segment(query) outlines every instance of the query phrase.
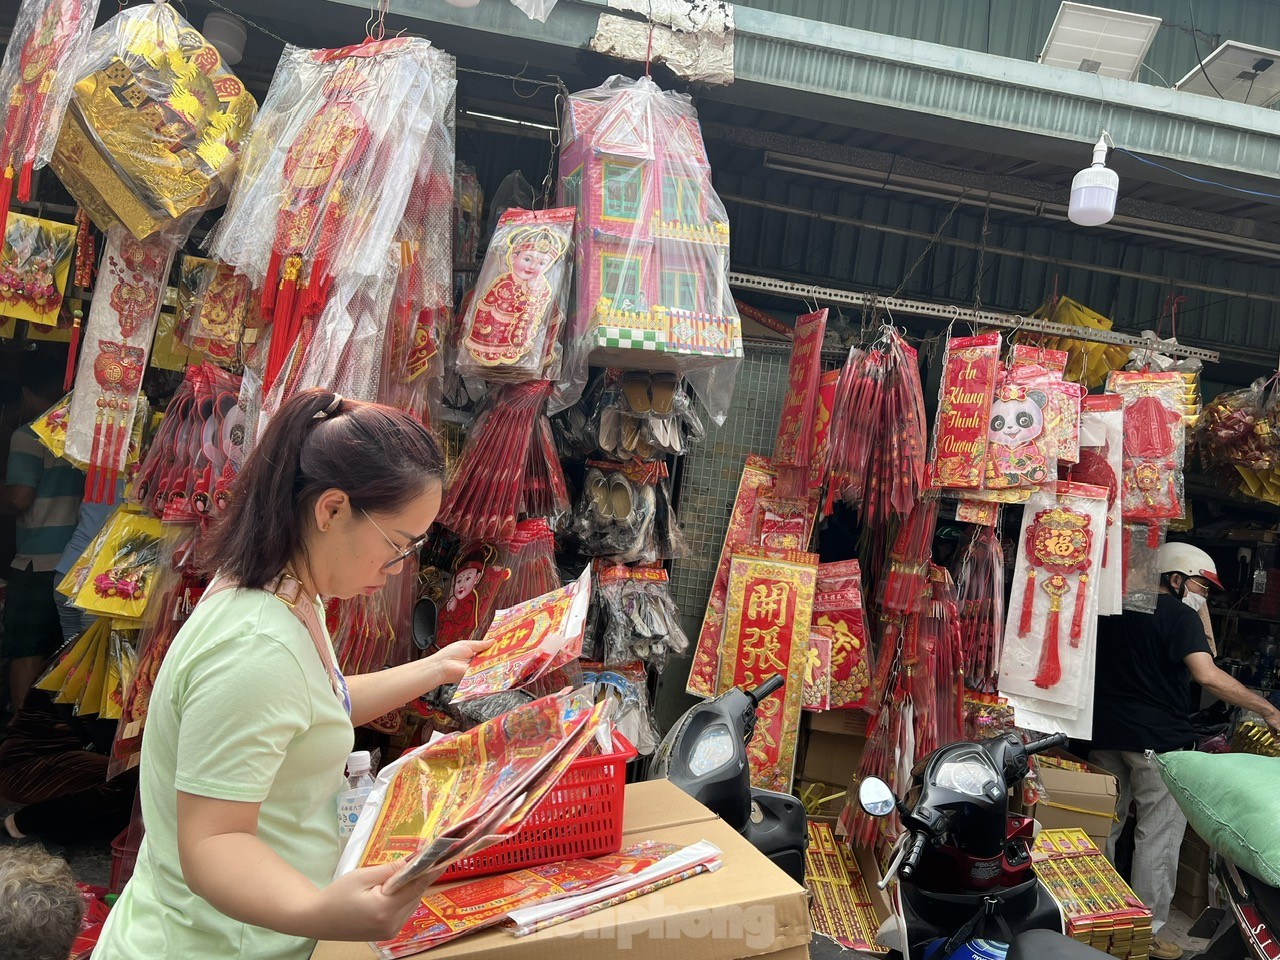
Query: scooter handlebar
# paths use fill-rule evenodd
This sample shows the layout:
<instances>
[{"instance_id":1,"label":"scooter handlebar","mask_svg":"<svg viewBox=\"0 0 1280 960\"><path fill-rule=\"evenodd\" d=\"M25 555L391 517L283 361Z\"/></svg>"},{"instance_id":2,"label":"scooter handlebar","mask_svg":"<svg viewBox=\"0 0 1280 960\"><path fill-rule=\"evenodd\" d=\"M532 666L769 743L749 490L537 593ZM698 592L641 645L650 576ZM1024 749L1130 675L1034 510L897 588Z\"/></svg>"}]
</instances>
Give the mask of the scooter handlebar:
<instances>
[{"instance_id":1,"label":"scooter handlebar","mask_svg":"<svg viewBox=\"0 0 1280 960\"><path fill-rule=\"evenodd\" d=\"M900 874L903 879L911 879L928 843L928 835L923 831L916 831L913 836L912 843L900 867Z\"/></svg>"},{"instance_id":2,"label":"scooter handlebar","mask_svg":"<svg viewBox=\"0 0 1280 960\"><path fill-rule=\"evenodd\" d=\"M780 689L784 684L784 679L782 675L776 674L766 680L753 690L748 692L749 696L758 704Z\"/></svg>"},{"instance_id":3,"label":"scooter handlebar","mask_svg":"<svg viewBox=\"0 0 1280 960\"><path fill-rule=\"evenodd\" d=\"M1064 734L1058 733L1039 739L1028 742L1024 746L1025 753L1029 756L1043 752L1050 749L1067 745L1070 739Z\"/></svg>"}]
</instances>

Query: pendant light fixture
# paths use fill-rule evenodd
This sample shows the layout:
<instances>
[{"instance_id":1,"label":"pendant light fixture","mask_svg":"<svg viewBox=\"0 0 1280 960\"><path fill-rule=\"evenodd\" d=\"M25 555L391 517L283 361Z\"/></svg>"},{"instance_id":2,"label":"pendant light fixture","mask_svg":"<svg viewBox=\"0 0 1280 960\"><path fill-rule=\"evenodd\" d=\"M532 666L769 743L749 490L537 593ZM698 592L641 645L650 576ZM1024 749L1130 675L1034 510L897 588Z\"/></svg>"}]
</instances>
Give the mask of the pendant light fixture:
<instances>
[{"instance_id":1,"label":"pendant light fixture","mask_svg":"<svg viewBox=\"0 0 1280 960\"><path fill-rule=\"evenodd\" d=\"M1098 142L1094 147L1091 165L1077 173L1072 182L1068 215L1071 222L1083 226L1098 226L1109 222L1114 215L1118 193L1119 179L1116 173L1105 165L1108 149L1115 144L1104 130Z\"/></svg>"}]
</instances>

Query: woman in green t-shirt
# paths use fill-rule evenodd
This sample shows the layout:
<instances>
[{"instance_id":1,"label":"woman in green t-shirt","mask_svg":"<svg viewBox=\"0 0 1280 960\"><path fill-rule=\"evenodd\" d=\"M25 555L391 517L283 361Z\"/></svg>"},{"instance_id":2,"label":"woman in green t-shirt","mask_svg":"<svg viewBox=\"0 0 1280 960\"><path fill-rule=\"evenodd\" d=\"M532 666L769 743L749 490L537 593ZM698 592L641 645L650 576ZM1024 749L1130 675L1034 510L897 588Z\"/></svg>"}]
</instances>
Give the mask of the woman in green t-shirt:
<instances>
[{"instance_id":1,"label":"woman in green t-shirt","mask_svg":"<svg viewBox=\"0 0 1280 960\"><path fill-rule=\"evenodd\" d=\"M287 401L262 433L236 481L230 505L206 540L206 567L218 575L171 645L156 681L143 740L140 786L146 832L133 877L109 917L94 960L201 957L303 960L318 940L383 940L401 929L423 892L419 887L385 895L380 885L396 870L392 865L355 871L330 882L340 854L336 802L355 726L368 722L441 685L458 681L481 642L459 642L428 658L374 674L345 678L337 671L319 597L349 598L377 592L419 548L442 502L443 460L438 444L422 423L393 408L349 401L329 391L308 390Z\"/></svg>"}]
</instances>

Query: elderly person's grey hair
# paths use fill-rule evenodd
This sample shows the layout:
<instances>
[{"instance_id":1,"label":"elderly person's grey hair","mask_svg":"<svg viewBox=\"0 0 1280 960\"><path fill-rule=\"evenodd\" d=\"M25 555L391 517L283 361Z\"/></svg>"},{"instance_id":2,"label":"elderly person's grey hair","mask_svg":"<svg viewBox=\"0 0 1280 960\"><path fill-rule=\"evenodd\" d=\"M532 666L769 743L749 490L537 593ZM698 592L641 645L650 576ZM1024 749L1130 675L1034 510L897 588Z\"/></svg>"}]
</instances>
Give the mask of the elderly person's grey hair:
<instances>
[{"instance_id":1,"label":"elderly person's grey hair","mask_svg":"<svg viewBox=\"0 0 1280 960\"><path fill-rule=\"evenodd\" d=\"M66 960L78 933L85 905L70 868L65 860L51 856L38 844L19 847L0 848L0 944L5 944L5 960Z\"/></svg>"}]
</instances>

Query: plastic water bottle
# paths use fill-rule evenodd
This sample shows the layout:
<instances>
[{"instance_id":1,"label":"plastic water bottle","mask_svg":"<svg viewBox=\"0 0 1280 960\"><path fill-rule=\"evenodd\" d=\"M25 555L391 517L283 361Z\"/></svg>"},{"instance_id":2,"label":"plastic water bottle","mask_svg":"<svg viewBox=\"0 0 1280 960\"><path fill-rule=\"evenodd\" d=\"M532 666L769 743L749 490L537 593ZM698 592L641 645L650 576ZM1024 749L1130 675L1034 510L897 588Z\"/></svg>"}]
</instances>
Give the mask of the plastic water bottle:
<instances>
[{"instance_id":1,"label":"plastic water bottle","mask_svg":"<svg viewBox=\"0 0 1280 960\"><path fill-rule=\"evenodd\" d=\"M374 784L374 780L371 771L371 757L369 751L355 751L350 754L347 762L348 788L338 795L339 836L344 843L352 832L365 802L369 795Z\"/></svg>"}]
</instances>

